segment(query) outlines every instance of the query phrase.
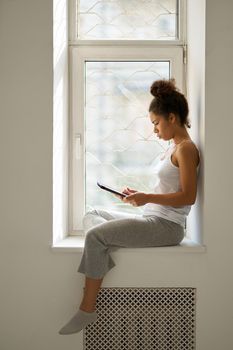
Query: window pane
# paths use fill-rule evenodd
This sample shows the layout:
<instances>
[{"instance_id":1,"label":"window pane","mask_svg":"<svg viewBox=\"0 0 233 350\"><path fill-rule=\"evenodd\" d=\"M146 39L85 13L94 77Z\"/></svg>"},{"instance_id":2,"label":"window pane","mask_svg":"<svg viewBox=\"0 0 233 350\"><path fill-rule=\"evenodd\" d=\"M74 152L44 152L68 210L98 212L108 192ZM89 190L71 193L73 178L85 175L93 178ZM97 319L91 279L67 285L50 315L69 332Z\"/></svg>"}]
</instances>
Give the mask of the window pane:
<instances>
[{"instance_id":1,"label":"window pane","mask_svg":"<svg viewBox=\"0 0 233 350\"><path fill-rule=\"evenodd\" d=\"M165 141L157 139L153 131L153 126L148 115L148 109L152 96L149 91L153 81L159 79L169 79L169 61L125 62L86 62L85 67L85 137L86 143L85 155L86 163L86 210L97 208L120 210L124 207L125 212L142 212L141 208L132 207L122 202L109 193L96 186L97 179L105 184L120 190L126 186L142 191L152 191L156 180L153 174L153 168L157 163L159 155L167 145Z\"/></svg>"},{"instance_id":2,"label":"window pane","mask_svg":"<svg viewBox=\"0 0 233 350\"><path fill-rule=\"evenodd\" d=\"M177 34L178 0L117 0L113 1L99 0L78 0L78 39L108 39L153 40L173 40L177 39Z\"/></svg>"}]
</instances>

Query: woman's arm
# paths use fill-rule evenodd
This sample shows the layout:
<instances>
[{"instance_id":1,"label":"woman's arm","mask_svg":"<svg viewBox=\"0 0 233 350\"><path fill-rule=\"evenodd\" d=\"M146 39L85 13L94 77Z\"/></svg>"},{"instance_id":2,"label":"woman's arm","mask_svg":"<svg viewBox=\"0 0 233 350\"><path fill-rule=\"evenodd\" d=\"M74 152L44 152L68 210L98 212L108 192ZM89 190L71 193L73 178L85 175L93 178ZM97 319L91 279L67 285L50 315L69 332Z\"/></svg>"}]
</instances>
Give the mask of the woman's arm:
<instances>
[{"instance_id":1,"label":"woman's arm","mask_svg":"<svg viewBox=\"0 0 233 350\"><path fill-rule=\"evenodd\" d=\"M189 143L181 145L177 150L176 155L179 167L180 183L181 187L181 191L173 193L162 194L158 194L150 193L148 194L140 192L130 195L124 198L123 201L131 204L135 206L139 206L143 205L147 203L152 203L177 207L186 205L190 205L194 204L196 199L197 185L197 173L196 168L198 163L198 159L196 150L194 145Z\"/></svg>"}]
</instances>

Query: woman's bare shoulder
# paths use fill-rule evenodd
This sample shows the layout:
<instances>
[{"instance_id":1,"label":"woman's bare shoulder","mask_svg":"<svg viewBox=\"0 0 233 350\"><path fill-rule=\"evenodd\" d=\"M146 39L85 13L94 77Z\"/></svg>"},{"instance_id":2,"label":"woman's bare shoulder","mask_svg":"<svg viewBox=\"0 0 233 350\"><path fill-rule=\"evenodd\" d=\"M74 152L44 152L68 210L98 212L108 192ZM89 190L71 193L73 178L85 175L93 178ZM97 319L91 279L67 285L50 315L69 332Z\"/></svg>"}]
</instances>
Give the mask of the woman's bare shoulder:
<instances>
[{"instance_id":1,"label":"woman's bare shoulder","mask_svg":"<svg viewBox=\"0 0 233 350\"><path fill-rule=\"evenodd\" d=\"M188 140L179 145L177 145L177 156L179 159L179 153L181 153L185 152L189 153L189 156L194 158L196 162L197 167L198 166L200 162L200 154L198 148L194 142L190 139L191 140Z\"/></svg>"}]
</instances>

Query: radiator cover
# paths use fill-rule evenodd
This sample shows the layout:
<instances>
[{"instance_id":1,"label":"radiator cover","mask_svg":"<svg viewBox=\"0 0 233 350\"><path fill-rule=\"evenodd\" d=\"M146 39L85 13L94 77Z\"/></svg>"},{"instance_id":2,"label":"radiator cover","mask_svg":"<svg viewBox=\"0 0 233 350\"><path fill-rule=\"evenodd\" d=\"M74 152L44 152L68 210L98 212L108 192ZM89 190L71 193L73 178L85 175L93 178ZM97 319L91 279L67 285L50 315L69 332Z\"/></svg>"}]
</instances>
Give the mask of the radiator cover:
<instances>
[{"instance_id":1,"label":"radiator cover","mask_svg":"<svg viewBox=\"0 0 233 350\"><path fill-rule=\"evenodd\" d=\"M84 338L84 350L90 350L169 350L191 350L195 349L195 327L196 305L196 288L101 288L96 301L96 309L98 316L97 322L88 325L84 330L83 334Z\"/></svg>"}]
</instances>

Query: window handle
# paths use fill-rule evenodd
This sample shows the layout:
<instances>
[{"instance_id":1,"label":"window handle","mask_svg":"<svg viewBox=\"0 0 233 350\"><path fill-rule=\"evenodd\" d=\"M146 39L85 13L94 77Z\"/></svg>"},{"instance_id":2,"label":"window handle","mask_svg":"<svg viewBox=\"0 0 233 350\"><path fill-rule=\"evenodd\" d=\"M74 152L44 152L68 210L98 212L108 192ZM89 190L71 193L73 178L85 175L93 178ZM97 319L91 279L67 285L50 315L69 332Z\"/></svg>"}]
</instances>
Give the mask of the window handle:
<instances>
[{"instance_id":1,"label":"window handle","mask_svg":"<svg viewBox=\"0 0 233 350\"><path fill-rule=\"evenodd\" d=\"M82 149L81 138L81 134L76 134L75 137L75 156L77 160L80 160L82 157Z\"/></svg>"}]
</instances>

